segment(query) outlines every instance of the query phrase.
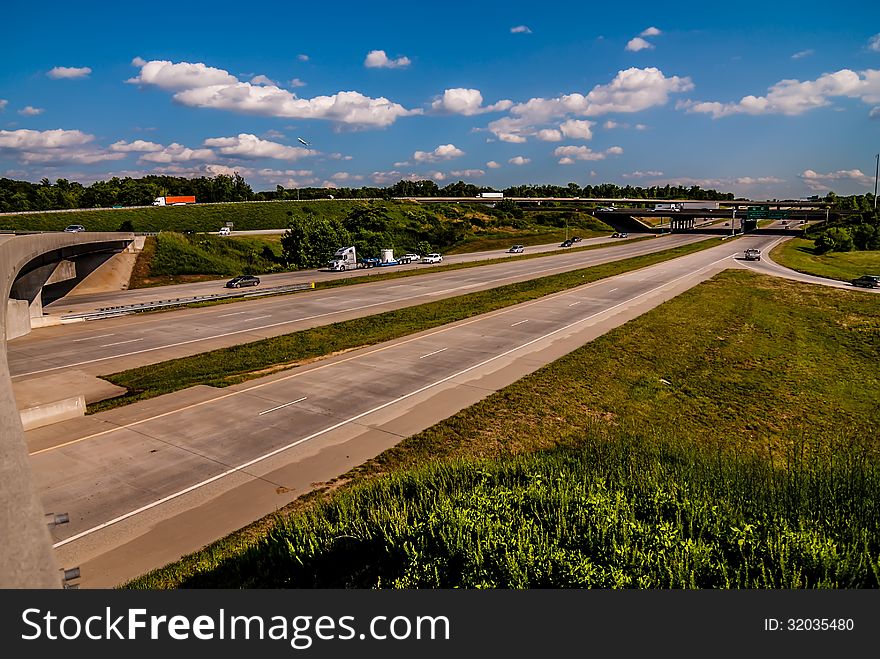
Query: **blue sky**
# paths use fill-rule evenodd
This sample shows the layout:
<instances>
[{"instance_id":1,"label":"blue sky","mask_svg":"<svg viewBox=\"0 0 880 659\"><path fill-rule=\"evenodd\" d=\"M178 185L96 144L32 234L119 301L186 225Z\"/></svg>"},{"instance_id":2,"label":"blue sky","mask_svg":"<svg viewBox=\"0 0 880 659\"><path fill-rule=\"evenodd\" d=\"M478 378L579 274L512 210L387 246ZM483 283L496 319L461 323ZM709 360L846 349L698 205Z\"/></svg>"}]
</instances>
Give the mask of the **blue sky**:
<instances>
[{"instance_id":1,"label":"blue sky","mask_svg":"<svg viewBox=\"0 0 880 659\"><path fill-rule=\"evenodd\" d=\"M522 183L684 184L715 188L758 199L873 192L875 155L880 149L880 23L863 2L739 3L716 9L705 3L606 3L528 2L362 3L230 2L194 3L157 1L146 5L131 3L19 3L4 10L7 25L0 51L0 176L29 180L66 178L86 183L114 175L241 173L257 191L276 187L388 185L402 179L433 179L441 186L459 180L499 188Z\"/></svg>"}]
</instances>

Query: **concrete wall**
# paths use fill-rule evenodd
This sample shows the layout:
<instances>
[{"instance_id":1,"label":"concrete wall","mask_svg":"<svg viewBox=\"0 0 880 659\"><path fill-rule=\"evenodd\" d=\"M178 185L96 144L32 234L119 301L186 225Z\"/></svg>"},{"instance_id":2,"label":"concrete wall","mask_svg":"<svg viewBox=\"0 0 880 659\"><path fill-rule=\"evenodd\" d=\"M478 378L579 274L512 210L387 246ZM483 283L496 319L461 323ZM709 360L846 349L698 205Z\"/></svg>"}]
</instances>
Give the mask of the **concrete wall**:
<instances>
[{"instance_id":1,"label":"concrete wall","mask_svg":"<svg viewBox=\"0 0 880 659\"><path fill-rule=\"evenodd\" d=\"M126 247L133 238L133 234L117 234L84 233L74 234L49 233L6 238L0 242L0 290L6 303L0 305L0 588L60 588L61 578L55 559L45 515L43 508L34 486L22 421L14 395L6 354L7 331L13 335L22 330L26 311L29 330L32 299L9 300L12 288L22 270L27 274L39 270L47 279L54 273L58 263L94 251ZM29 296L34 279L19 289Z\"/></svg>"}]
</instances>

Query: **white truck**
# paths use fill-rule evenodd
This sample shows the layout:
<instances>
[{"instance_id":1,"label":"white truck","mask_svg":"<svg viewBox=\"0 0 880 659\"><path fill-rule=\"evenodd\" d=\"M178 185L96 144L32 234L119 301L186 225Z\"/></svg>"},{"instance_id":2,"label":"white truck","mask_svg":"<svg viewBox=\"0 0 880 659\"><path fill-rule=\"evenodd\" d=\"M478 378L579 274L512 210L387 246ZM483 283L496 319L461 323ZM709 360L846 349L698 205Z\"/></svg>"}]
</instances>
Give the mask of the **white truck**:
<instances>
[{"instance_id":1,"label":"white truck","mask_svg":"<svg viewBox=\"0 0 880 659\"><path fill-rule=\"evenodd\" d=\"M707 201L704 200L700 201L695 201L679 202L678 205L680 210L718 210L720 206L719 202L715 201Z\"/></svg>"},{"instance_id":2,"label":"white truck","mask_svg":"<svg viewBox=\"0 0 880 659\"><path fill-rule=\"evenodd\" d=\"M340 271L353 270L361 267L357 259L356 251L354 246L349 246L338 249L328 264L328 269L332 271Z\"/></svg>"},{"instance_id":3,"label":"white truck","mask_svg":"<svg viewBox=\"0 0 880 659\"><path fill-rule=\"evenodd\" d=\"M676 203L659 203L654 205L654 211L680 211L680 205Z\"/></svg>"},{"instance_id":4,"label":"white truck","mask_svg":"<svg viewBox=\"0 0 880 659\"><path fill-rule=\"evenodd\" d=\"M367 268L400 265L408 264L419 260L419 256L414 254L407 254L398 258L394 258L393 249L381 249L379 258L365 258L358 260L355 246L340 248L334 255L327 266L330 271L342 271L351 270L359 268Z\"/></svg>"},{"instance_id":5,"label":"white truck","mask_svg":"<svg viewBox=\"0 0 880 659\"><path fill-rule=\"evenodd\" d=\"M478 198L489 199L503 199L503 192L480 192L477 196Z\"/></svg>"},{"instance_id":6,"label":"white truck","mask_svg":"<svg viewBox=\"0 0 880 659\"><path fill-rule=\"evenodd\" d=\"M155 198L151 205L156 206L177 206L197 203L195 196L163 196Z\"/></svg>"}]
</instances>

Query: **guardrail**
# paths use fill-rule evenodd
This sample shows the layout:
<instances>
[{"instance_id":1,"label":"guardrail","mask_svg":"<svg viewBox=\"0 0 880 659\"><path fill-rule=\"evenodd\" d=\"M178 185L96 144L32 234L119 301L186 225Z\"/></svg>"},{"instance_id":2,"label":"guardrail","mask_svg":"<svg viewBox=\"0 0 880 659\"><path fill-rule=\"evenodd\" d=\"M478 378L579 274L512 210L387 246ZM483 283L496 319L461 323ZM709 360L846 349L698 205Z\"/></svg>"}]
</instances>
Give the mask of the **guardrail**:
<instances>
[{"instance_id":1,"label":"guardrail","mask_svg":"<svg viewBox=\"0 0 880 659\"><path fill-rule=\"evenodd\" d=\"M102 308L89 312L66 314L62 317L62 321L69 320L94 320L136 313L156 309L183 306L194 303L233 298L251 298L313 289L315 285L314 281L309 283L284 285L251 291L243 291L239 289L234 292L178 298L127 305L122 305Z\"/></svg>"}]
</instances>

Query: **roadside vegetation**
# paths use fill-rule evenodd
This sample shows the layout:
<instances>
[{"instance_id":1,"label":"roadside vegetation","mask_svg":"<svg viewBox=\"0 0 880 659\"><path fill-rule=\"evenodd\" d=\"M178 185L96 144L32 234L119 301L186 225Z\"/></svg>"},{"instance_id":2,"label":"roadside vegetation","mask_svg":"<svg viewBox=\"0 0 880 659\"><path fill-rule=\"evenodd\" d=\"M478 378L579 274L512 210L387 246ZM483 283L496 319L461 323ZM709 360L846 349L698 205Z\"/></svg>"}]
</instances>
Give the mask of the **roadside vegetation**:
<instances>
[{"instance_id":1,"label":"roadside vegetation","mask_svg":"<svg viewBox=\"0 0 880 659\"><path fill-rule=\"evenodd\" d=\"M880 250L845 251L817 251L814 240L794 238L783 242L772 250L770 254L771 259L783 266L807 274L845 281L849 281L866 274L880 274Z\"/></svg>"},{"instance_id":2,"label":"roadside vegetation","mask_svg":"<svg viewBox=\"0 0 880 659\"><path fill-rule=\"evenodd\" d=\"M173 564L125 584L132 588L353 587L461 587L524 588L547 587L655 588L875 588L880 586L880 423L875 396L880 387L880 297L807 285L730 269L411 438L287 507Z\"/></svg>"},{"instance_id":3,"label":"roadside vegetation","mask_svg":"<svg viewBox=\"0 0 880 659\"><path fill-rule=\"evenodd\" d=\"M127 389L127 394L88 405L91 414L201 384L220 387L227 386L263 376L270 372L293 368L305 361L346 350L371 345L492 311L705 249L720 244L721 238L678 247L655 253L526 281L382 313L380 323L375 315L350 320L141 367L105 376L106 380Z\"/></svg>"}]
</instances>

